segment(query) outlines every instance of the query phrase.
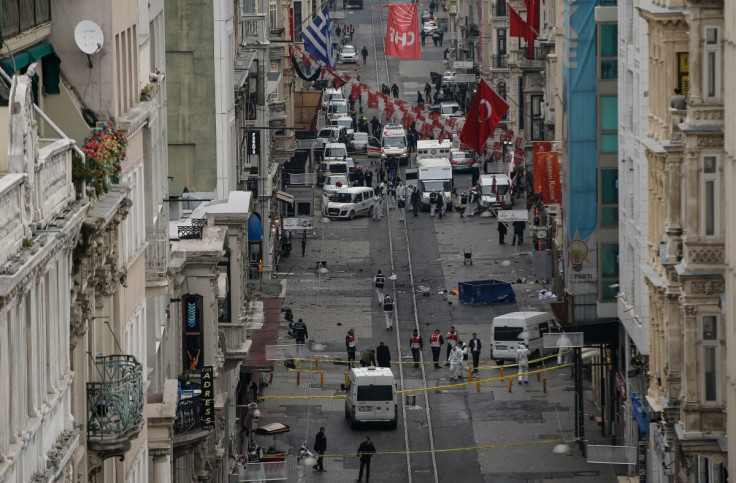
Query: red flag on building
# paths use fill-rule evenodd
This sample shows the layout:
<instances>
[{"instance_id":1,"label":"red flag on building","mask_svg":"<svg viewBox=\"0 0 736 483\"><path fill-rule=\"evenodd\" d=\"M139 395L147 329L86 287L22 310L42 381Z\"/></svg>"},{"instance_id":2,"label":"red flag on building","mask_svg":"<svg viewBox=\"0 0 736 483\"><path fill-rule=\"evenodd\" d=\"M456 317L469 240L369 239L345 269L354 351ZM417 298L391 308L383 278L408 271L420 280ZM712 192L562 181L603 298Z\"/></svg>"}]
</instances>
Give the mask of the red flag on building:
<instances>
[{"instance_id":1,"label":"red flag on building","mask_svg":"<svg viewBox=\"0 0 736 483\"><path fill-rule=\"evenodd\" d=\"M539 154L537 164L534 168L534 177L535 185L542 185L540 190L544 204L558 204L562 202L558 154L552 151Z\"/></svg>"},{"instance_id":2,"label":"red flag on building","mask_svg":"<svg viewBox=\"0 0 736 483\"><path fill-rule=\"evenodd\" d=\"M472 104L467 116L461 135L461 140L472 147L477 152L482 152L486 141L494 131L496 126L503 117L509 107L506 101L494 91L485 79L481 79Z\"/></svg>"},{"instance_id":3,"label":"red flag on building","mask_svg":"<svg viewBox=\"0 0 736 483\"><path fill-rule=\"evenodd\" d=\"M535 173L542 173L544 168L542 166L542 153L544 153L552 151L552 145L550 141L533 141L533 168ZM542 191L543 177L540 175L534 177L534 193L541 193Z\"/></svg>"},{"instance_id":4,"label":"red flag on building","mask_svg":"<svg viewBox=\"0 0 736 483\"><path fill-rule=\"evenodd\" d=\"M507 4L509 11L509 18L510 26L509 35L512 37L521 37L526 39L528 34L529 28L528 24L521 17L511 6Z\"/></svg>"},{"instance_id":5,"label":"red flag on building","mask_svg":"<svg viewBox=\"0 0 736 483\"><path fill-rule=\"evenodd\" d=\"M405 59L419 59L422 57L421 52L421 48L418 37L419 28L418 23L417 3L410 3L410 4L388 5L389 10L387 24L386 47L385 54L389 56Z\"/></svg>"},{"instance_id":6,"label":"red flag on building","mask_svg":"<svg viewBox=\"0 0 736 483\"><path fill-rule=\"evenodd\" d=\"M367 103L369 108L374 109L378 108L378 101L377 96L376 94L369 91L368 94L368 99Z\"/></svg>"},{"instance_id":7,"label":"red flag on building","mask_svg":"<svg viewBox=\"0 0 736 483\"><path fill-rule=\"evenodd\" d=\"M385 106L385 110L386 118L389 119L392 117L395 111L394 104L390 102L386 102Z\"/></svg>"},{"instance_id":8,"label":"red flag on building","mask_svg":"<svg viewBox=\"0 0 736 483\"><path fill-rule=\"evenodd\" d=\"M424 138L429 138L430 135L432 130L432 126L430 123L426 123L423 125L422 132Z\"/></svg>"}]
</instances>

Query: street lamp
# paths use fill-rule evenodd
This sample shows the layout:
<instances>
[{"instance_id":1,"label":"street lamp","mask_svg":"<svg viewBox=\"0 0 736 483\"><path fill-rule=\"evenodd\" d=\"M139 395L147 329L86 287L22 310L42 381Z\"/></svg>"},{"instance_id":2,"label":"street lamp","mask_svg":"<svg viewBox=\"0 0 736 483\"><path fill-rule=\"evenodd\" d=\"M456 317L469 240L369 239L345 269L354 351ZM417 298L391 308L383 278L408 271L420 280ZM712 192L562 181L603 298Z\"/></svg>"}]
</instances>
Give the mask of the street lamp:
<instances>
[{"instance_id":1,"label":"street lamp","mask_svg":"<svg viewBox=\"0 0 736 483\"><path fill-rule=\"evenodd\" d=\"M505 139L502 144L502 162L506 163L506 156L508 148L508 147L512 145L511 141L507 139Z\"/></svg>"}]
</instances>

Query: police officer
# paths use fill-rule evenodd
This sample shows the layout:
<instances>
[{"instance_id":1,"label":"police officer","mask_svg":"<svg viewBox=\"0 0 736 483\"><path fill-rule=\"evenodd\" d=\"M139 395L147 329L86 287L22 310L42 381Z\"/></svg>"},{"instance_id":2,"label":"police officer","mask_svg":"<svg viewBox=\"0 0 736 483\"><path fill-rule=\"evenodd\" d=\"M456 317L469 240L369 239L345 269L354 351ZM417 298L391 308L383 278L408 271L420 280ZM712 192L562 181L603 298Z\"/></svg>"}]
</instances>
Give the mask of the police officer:
<instances>
[{"instance_id":1,"label":"police officer","mask_svg":"<svg viewBox=\"0 0 736 483\"><path fill-rule=\"evenodd\" d=\"M420 335L418 333L417 329L414 329L411 337L410 338L410 347L412 354L414 362L414 367L419 369L420 353L423 346L423 342Z\"/></svg>"},{"instance_id":2,"label":"police officer","mask_svg":"<svg viewBox=\"0 0 736 483\"><path fill-rule=\"evenodd\" d=\"M306 324L304 323L302 319L298 319L297 323L294 323L292 328L297 344L305 344L305 342L308 337L308 333Z\"/></svg>"},{"instance_id":3,"label":"police officer","mask_svg":"<svg viewBox=\"0 0 736 483\"><path fill-rule=\"evenodd\" d=\"M444 342L444 340L438 328L432 335L430 341L434 365L435 368L441 368L439 361L441 346Z\"/></svg>"},{"instance_id":4,"label":"police officer","mask_svg":"<svg viewBox=\"0 0 736 483\"><path fill-rule=\"evenodd\" d=\"M374 284L379 305L383 304L384 300L384 290L383 290L385 282L385 278L381 271L382 270L378 270L377 274L374 278Z\"/></svg>"},{"instance_id":5,"label":"police officer","mask_svg":"<svg viewBox=\"0 0 736 483\"><path fill-rule=\"evenodd\" d=\"M386 331L393 330L393 313L394 305L393 301L389 295L385 295L383 303L383 308L386 326Z\"/></svg>"}]
</instances>

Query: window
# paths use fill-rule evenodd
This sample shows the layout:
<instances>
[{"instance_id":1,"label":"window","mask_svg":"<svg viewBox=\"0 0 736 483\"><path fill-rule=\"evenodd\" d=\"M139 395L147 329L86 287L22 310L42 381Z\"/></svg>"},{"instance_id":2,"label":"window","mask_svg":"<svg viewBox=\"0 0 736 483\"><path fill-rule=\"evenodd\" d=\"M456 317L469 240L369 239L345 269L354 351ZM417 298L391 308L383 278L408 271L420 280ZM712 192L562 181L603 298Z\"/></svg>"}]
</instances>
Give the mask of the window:
<instances>
[{"instance_id":1,"label":"window","mask_svg":"<svg viewBox=\"0 0 736 483\"><path fill-rule=\"evenodd\" d=\"M519 106L518 104L519 116L518 121L519 125L519 129L522 130L525 128L525 113L524 90L524 76L520 76L518 79L518 94Z\"/></svg>"},{"instance_id":2,"label":"window","mask_svg":"<svg viewBox=\"0 0 736 483\"><path fill-rule=\"evenodd\" d=\"M704 401L709 402L715 402L719 401L719 384L718 363L720 359L718 335L718 316L714 315L705 315L701 317L702 333L702 339L703 375L702 380Z\"/></svg>"},{"instance_id":3,"label":"window","mask_svg":"<svg viewBox=\"0 0 736 483\"><path fill-rule=\"evenodd\" d=\"M302 13L302 1L293 1L293 14L294 36L295 40L300 38L299 34L301 33L302 29L302 24L303 20Z\"/></svg>"},{"instance_id":4,"label":"window","mask_svg":"<svg viewBox=\"0 0 736 483\"><path fill-rule=\"evenodd\" d=\"M600 120L601 130L600 149L602 153L618 153L618 134L617 130L618 124L618 101L617 96L601 96L600 101Z\"/></svg>"},{"instance_id":5,"label":"window","mask_svg":"<svg viewBox=\"0 0 736 483\"><path fill-rule=\"evenodd\" d=\"M618 285L619 269L619 244L600 244L601 282L600 294L602 301L615 301L616 298L617 288L611 287Z\"/></svg>"},{"instance_id":6,"label":"window","mask_svg":"<svg viewBox=\"0 0 736 483\"><path fill-rule=\"evenodd\" d=\"M711 237L718 236L719 232L718 208L720 201L720 195L718 175L717 156L709 155L703 156L703 171L701 185L701 226L700 232L702 236Z\"/></svg>"},{"instance_id":7,"label":"window","mask_svg":"<svg viewBox=\"0 0 736 483\"><path fill-rule=\"evenodd\" d=\"M721 82L720 78L721 51L719 36L719 28L715 27L705 27L705 34L704 59L704 77L703 81L704 97L708 99L720 99Z\"/></svg>"},{"instance_id":8,"label":"window","mask_svg":"<svg viewBox=\"0 0 736 483\"><path fill-rule=\"evenodd\" d=\"M279 61L277 60L271 60L270 63L270 72L274 72L275 73L279 72Z\"/></svg>"},{"instance_id":9,"label":"window","mask_svg":"<svg viewBox=\"0 0 736 483\"><path fill-rule=\"evenodd\" d=\"M198 295L188 295L183 297L182 306L182 319L183 327L182 332L183 354L183 366L184 370L196 370L202 367L204 360L204 344L203 315L202 308L203 298Z\"/></svg>"},{"instance_id":10,"label":"window","mask_svg":"<svg viewBox=\"0 0 736 483\"><path fill-rule=\"evenodd\" d=\"M508 12L507 5L505 0L498 0L496 4L495 15L498 17L504 17L508 16Z\"/></svg>"},{"instance_id":11,"label":"window","mask_svg":"<svg viewBox=\"0 0 736 483\"><path fill-rule=\"evenodd\" d=\"M678 86L684 96L689 96L689 55L688 51L683 53L677 53L678 63Z\"/></svg>"},{"instance_id":12,"label":"window","mask_svg":"<svg viewBox=\"0 0 736 483\"><path fill-rule=\"evenodd\" d=\"M530 96L532 124L532 141L537 141L544 140L544 124L542 108L543 96L541 95L533 95Z\"/></svg>"},{"instance_id":13,"label":"window","mask_svg":"<svg viewBox=\"0 0 736 483\"><path fill-rule=\"evenodd\" d=\"M602 227L614 227L618 226L618 173L616 169L601 169L600 174L600 181L599 183L601 196L600 203L601 209L600 218Z\"/></svg>"},{"instance_id":14,"label":"window","mask_svg":"<svg viewBox=\"0 0 736 483\"><path fill-rule=\"evenodd\" d=\"M497 49L498 55L507 55L506 35L506 31L503 29L499 29L497 32Z\"/></svg>"},{"instance_id":15,"label":"window","mask_svg":"<svg viewBox=\"0 0 736 483\"><path fill-rule=\"evenodd\" d=\"M610 80L617 79L617 51L618 45L617 41L618 31L617 24L601 24L599 31L599 46L600 66L599 79Z\"/></svg>"},{"instance_id":16,"label":"window","mask_svg":"<svg viewBox=\"0 0 736 483\"><path fill-rule=\"evenodd\" d=\"M269 27L272 28L277 28L281 27L281 20L279 12L279 6L277 0L269 0L269 18L270 22Z\"/></svg>"}]
</instances>

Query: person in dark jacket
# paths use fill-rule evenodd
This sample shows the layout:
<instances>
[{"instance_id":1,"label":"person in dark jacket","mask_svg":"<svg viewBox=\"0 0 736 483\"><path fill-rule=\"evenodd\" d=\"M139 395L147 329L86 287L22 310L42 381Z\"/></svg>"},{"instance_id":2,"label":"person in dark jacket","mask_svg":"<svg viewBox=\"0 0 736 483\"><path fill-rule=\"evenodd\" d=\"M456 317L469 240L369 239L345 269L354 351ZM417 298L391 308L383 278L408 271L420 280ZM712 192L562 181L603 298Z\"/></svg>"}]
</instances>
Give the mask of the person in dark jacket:
<instances>
[{"instance_id":1,"label":"person in dark jacket","mask_svg":"<svg viewBox=\"0 0 736 483\"><path fill-rule=\"evenodd\" d=\"M370 473L370 469L371 457L376 451L375 447L368 436L365 436L363 441L360 445L358 449L357 456L360 460L360 465L359 476L357 481L361 483L364 469L365 469L366 481L370 480L369 479Z\"/></svg>"},{"instance_id":2,"label":"person in dark jacket","mask_svg":"<svg viewBox=\"0 0 736 483\"><path fill-rule=\"evenodd\" d=\"M516 245L518 240L518 245L521 245L523 242L523 238L524 230L527 222L521 221L514 221L513 223L514 235L512 245Z\"/></svg>"},{"instance_id":3,"label":"person in dark jacket","mask_svg":"<svg viewBox=\"0 0 736 483\"><path fill-rule=\"evenodd\" d=\"M372 169L366 169L365 172L364 176L365 182L365 186L370 187L372 186L373 173Z\"/></svg>"},{"instance_id":4,"label":"person in dark jacket","mask_svg":"<svg viewBox=\"0 0 736 483\"><path fill-rule=\"evenodd\" d=\"M424 91L428 102L430 101L431 97L432 88L428 81L427 83L426 81L424 88Z\"/></svg>"},{"instance_id":5,"label":"person in dark jacket","mask_svg":"<svg viewBox=\"0 0 736 483\"><path fill-rule=\"evenodd\" d=\"M380 122L375 115L370 122L371 127L373 136L380 139Z\"/></svg>"},{"instance_id":6,"label":"person in dark jacket","mask_svg":"<svg viewBox=\"0 0 736 483\"><path fill-rule=\"evenodd\" d=\"M297 323L294 323L292 328L297 344L305 344L305 342L308 337L308 333L306 324L304 323L302 319L298 319Z\"/></svg>"},{"instance_id":7,"label":"person in dark jacket","mask_svg":"<svg viewBox=\"0 0 736 483\"><path fill-rule=\"evenodd\" d=\"M410 196L410 198L411 208L413 212L413 216L418 216L418 212L420 200L421 200L421 196L419 192L416 187L414 187Z\"/></svg>"},{"instance_id":8,"label":"person in dark jacket","mask_svg":"<svg viewBox=\"0 0 736 483\"><path fill-rule=\"evenodd\" d=\"M399 89L398 85L394 82L391 87L391 92L394 98L398 98L399 96Z\"/></svg>"},{"instance_id":9,"label":"person in dark jacket","mask_svg":"<svg viewBox=\"0 0 736 483\"><path fill-rule=\"evenodd\" d=\"M362 367L376 366L375 349L365 349L361 354L360 363Z\"/></svg>"},{"instance_id":10,"label":"person in dark jacket","mask_svg":"<svg viewBox=\"0 0 736 483\"><path fill-rule=\"evenodd\" d=\"M316 463L313 467L313 469L320 472L324 472L326 471L323 466L323 456L326 450L327 446L327 442L325 434L325 427L320 427L320 430L317 434L315 438L314 449L319 456Z\"/></svg>"},{"instance_id":11,"label":"person in dark jacket","mask_svg":"<svg viewBox=\"0 0 736 483\"><path fill-rule=\"evenodd\" d=\"M423 107L424 103L424 99L420 91L417 91L417 104L419 107Z\"/></svg>"},{"instance_id":12,"label":"person in dark jacket","mask_svg":"<svg viewBox=\"0 0 736 483\"><path fill-rule=\"evenodd\" d=\"M479 372L478 371L479 363L479 359L481 351L482 345L481 340L478 338L476 333L473 333L473 336L469 343L469 348L473 359L473 368L475 373Z\"/></svg>"},{"instance_id":13,"label":"person in dark jacket","mask_svg":"<svg viewBox=\"0 0 736 483\"><path fill-rule=\"evenodd\" d=\"M390 368L390 359L391 359L389 347L384 344L384 342L380 342L379 346L376 349L376 357L379 368L380 367Z\"/></svg>"},{"instance_id":14,"label":"person in dark jacket","mask_svg":"<svg viewBox=\"0 0 736 483\"><path fill-rule=\"evenodd\" d=\"M503 245L504 243L505 245L504 239L507 232L507 228L504 222L498 221L498 225L497 229L499 234L499 244Z\"/></svg>"},{"instance_id":15,"label":"person in dark jacket","mask_svg":"<svg viewBox=\"0 0 736 483\"><path fill-rule=\"evenodd\" d=\"M422 30L420 33L421 45L423 46L425 45L426 33Z\"/></svg>"}]
</instances>

